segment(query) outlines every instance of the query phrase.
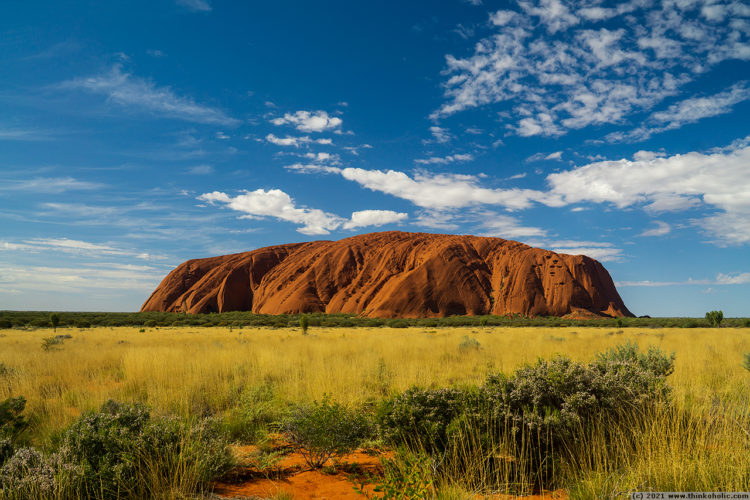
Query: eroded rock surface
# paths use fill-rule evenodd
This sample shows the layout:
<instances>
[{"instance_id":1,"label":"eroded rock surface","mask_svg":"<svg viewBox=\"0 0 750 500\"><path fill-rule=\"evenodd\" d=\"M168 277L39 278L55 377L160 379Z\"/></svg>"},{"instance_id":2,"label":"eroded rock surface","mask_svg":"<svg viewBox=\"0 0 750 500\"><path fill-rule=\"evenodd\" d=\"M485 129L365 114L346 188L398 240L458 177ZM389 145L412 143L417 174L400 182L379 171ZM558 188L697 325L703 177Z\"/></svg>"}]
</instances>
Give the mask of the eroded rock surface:
<instances>
[{"instance_id":1,"label":"eroded rock surface","mask_svg":"<svg viewBox=\"0 0 750 500\"><path fill-rule=\"evenodd\" d=\"M511 314L561 316L571 314L618 316L632 316L622 301L608 272L599 262L586 256L561 254L498 238L399 232L382 232L360 235L336 241L320 241L275 246L242 253L187 261L170 272L140 310L198 313L250 310L257 313L274 314L311 312L352 313L370 317L438 317L454 315Z\"/></svg>"}]
</instances>

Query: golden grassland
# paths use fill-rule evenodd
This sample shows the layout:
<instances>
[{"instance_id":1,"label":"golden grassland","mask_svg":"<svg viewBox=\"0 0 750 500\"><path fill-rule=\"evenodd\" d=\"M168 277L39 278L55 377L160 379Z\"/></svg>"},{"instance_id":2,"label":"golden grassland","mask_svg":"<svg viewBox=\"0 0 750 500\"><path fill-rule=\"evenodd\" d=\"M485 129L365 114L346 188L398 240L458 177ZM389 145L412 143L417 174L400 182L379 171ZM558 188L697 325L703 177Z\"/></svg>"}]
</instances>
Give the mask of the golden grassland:
<instances>
[{"instance_id":1,"label":"golden grassland","mask_svg":"<svg viewBox=\"0 0 750 500\"><path fill-rule=\"evenodd\" d=\"M21 395L28 399L27 413L32 416L32 441L39 446L85 411L95 409L108 399L145 402L157 413L188 417L223 416L236 407L243 391L269 384L280 399L293 402L321 399L326 393L336 401L357 405L418 385L428 387L482 383L489 372L511 372L523 364L560 354L579 361L590 361L597 353L631 340L644 349L651 345L676 354L675 371L667 380L674 389L675 406L662 414L634 421L625 427L601 426L602 433L578 444L588 449L579 463L567 464L566 477L571 478L574 498L604 498L643 485L657 485L664 490L750 490L750 373L742 367L743 353L750 351L750 328L697 328L693 329L488 327L431 328L311 328L308 336L293 328L202 328L180 327L148 328L119 327L86 329L58 328L56 334L73 336L51 350L42 350L42 339L55 335L51 329L3 331L0 335L0 362L7 368L0 378L0 399Z\"/></svg>"},{"instance_id":2,"label":"golden grassland","mask_svg":"<svg viewBox=\"0 0 750 500\"><path fill-rule=\"evenodd\" d=\"M749 405L750 375L742 366L742 354L750 350L750 328L697 329L519 328L473 328L401 329L379 328L312 328L306 337L297 329L246 328L242 329L169 327L157 329L117 328L58 329L56 334L73 336L49 351L41 349L42 339L53 335L51 328L32 331L6 330L0 337L0 361L11 369L0 381L0 399L20 395L27 397L29 413L42 416L39 430L62 428L83 411L95 409L108 399L145 402L158 413L176 413L185 417L218 414L236 405L236 398L247 388L265 384L272 385L282 399L293 401L320 399L325 393L340 402L357 404L380 397L385 392L402 391L414 384L427 387L481 383L489 372L510 372L523 364L560 354L585 362L599 352L627 341L635 341L642 349L652 345L677 355L674 374L668 377L679 403L702 406L721 404ZM467 338L479 341L479 348L461 347Z\"/></svg>"}]
</instances>

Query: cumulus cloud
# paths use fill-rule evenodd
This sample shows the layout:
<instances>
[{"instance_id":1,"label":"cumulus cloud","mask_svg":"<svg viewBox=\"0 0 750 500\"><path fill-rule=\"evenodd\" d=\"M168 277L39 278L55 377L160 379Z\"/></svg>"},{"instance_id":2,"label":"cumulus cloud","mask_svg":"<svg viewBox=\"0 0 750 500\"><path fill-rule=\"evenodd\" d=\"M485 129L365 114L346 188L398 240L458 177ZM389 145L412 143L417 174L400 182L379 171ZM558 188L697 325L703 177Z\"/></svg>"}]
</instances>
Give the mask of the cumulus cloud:
<instances>
[{"instance_id":1,"label":"cumulus cloud","mask_svg":"<svg viewBox=\"0 0 750 500\"><path fill-rule=\"evenodd\" d=\"M325 132L323 131L338 129L342 124L341 118L333 116L329 116L326 111L298 111L292 114L287 113L283 116L270 120L275 125L291 125L303 132Z\"/></svg>"},{"instance_id":2,"label":"cumulus cloud","mask_svg":"<svg viewBox=\"0 0 750 500\"><path fill-rule=\"evenodd\" d=\"M387 210L365 210L352 213L351 219L342 226L345 229L352 229L360 227L373 226L379 226L402 221L408 218L408 214Z\"/></svg>"},{"instance_id":3,"label":"cumulus cloud","mask_svg":"<svg viewBox=\"0 0 750 500\"><path fill-rule=\"evenodd\" d=\"M494 189L482 187L479 178L471 175L449 174L434 174L419 172L411 176L403 172L392 170L367 170L359 168L345 168L338 171L345 179L355 182L368 189L405 199L422 208L442 210L483 205L499 205L509 209L521 209L530 207L533 200L557 207L560 200L539 191L520 189Z\"/></svg>"},{"instance_id":4,"label":"cumulus cloud","mask_svg":"<svg viewBox=\"0 0 750 500\"><path fill-rule=\"evenodd\" d=\"M667 156L640 153L637 159L596 162L566 171L548 175L547 180L553 193L560 196L567 203L593 202L598 203L610 203L619 208L638 206L653 212L682 210L693 207L706 207L720 212L700 219L694 219L694 223L702 227L714 235L718 242L730 244L741 244L750 242L750 180L746 168L750 163L750 147L741 141L736 147L706 154L697 152Z\"/></svg>"},{"instance_id":5,"label":"cumulus cloud","mask_svg":"<svg viewBox=\"0 0 750 500\"><path fill-rule=\"evenodd\" d=\"M488 17L495 31L474 45L473 53L466 56L446 55L444 90L445 102L431 116L436 120L467 109L497 103L512 111L501 115L508 130L522 136L559 136L571 130L599 124L620 124L636 112L650 111L667 97L679 95L686 84L723 61L733 59L750 60L749 23L750 10L737 1L697 2L645 2L637 0L607 8L591 3L556 0L516 0L517 9L496 11ZM738 99L745 99L743 89L735 86L726 96L720 95L713 103L691 102L698 107L691 110L689 101L652 118L665 127L678 127L705 116L714 116ZM600 22L620 17L619 29L602 27Z\"/></svg>"},{"instance_id":6,"label":"cumulus cloud","mask_svg":"<svg viewBox=\"0 0 750 500\"><path fill-rule=\"evenodd\" d=\"M216 191L198 196L198 200L210 203L223 203L230 209L243 213L243 218L263 218L270 217L300 225L297 231L303 234L312 235L328 234L332 231L340 228L349 229L374 225L378 226L399 221L405 219L408 215L385 210L366 210L352 213L351 220L321 210L297 206L291 196L279 189L273 189L267 190L260 189L253 191L245 191L241 194L233 197L225 193Z\"/></svg>"},{"instance_id":7,"label":"cumulus cloud","mask_svg":"<svg viewBox=\"0 0 750 500\"><path fill-rule=\"evenodd\" d=\"M240 124L239 120L233 118L216 108L196 103L192 98L177 95L168 87L159 87L153 82L122 71L121 65L116 64L106 73L94 76L70 80L57 85L60 89L82 90L95 94L107 96L107 102L116 104L128 110L147 112L158 116L183 120L197 123L227 125L232 126Z\"/></svg>"}]
</instances>

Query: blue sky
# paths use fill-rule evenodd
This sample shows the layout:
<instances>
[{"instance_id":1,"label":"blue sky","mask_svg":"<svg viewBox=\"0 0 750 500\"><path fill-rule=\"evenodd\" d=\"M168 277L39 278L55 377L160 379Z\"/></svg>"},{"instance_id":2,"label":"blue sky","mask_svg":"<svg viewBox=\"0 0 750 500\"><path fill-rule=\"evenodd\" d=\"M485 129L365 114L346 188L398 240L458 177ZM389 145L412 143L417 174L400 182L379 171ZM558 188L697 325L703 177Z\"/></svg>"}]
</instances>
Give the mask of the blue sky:
<instances>
[{"instance_id":1,"label":"blue sky","mask_svg":"<svg viewBox=\"0 0 750 500\"><path fill-rule=\"evenodd\" d=\"M187 259L242 251L287 242L341 238L371 231L398 230L497 236L567 253L584 253L604 262L626 303L635 314L701 316L708 310L723 309L727 316L750 316L750 26L750 7L744 1L702 0L603 2L595 0L560 0L401 2L157 0L148 2L3 2L0 14L0 309L134 311L171 268Z\"/></svg>"}]
</instances>

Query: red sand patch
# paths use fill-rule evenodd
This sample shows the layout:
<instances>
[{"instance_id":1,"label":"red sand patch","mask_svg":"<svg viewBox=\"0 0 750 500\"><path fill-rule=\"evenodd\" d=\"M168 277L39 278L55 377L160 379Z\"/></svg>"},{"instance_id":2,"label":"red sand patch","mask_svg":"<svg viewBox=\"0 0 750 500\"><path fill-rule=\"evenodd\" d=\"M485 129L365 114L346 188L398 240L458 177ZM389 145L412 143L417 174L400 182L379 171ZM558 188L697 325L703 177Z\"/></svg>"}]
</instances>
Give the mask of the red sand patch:
<instances>
[{"instance_id":1,"label":"red sand patch","mask_svg":"<svg viewBox=\"0 0 750 500\"><path fill-rule=\"evenodd\" d=\"M329 467L319 470L310 470L301 455L297 453L291 453L283 458L276 467L278 472L273 479L264 477L251 467L245 467L237 474L241 482L217 483L214 491L218 496L227 497L245 496L272 497L283 492L291 494L293 498L302 500L313 499L343 499L366 498L355 491L355 486L360 486L358 479L381 472L380 456L369 454L360 451L344 456L335 467ZM235 450L240 457L252 454L258 448L252 447L240 447ZM374 486L365 485L364 490L372 495Z\"/></svg>"},{"instance_id":2,"label":"red sand patch","mask_svg":"<svg viewBox=\"0 0 750 500\"><path fill-rule=\"evenodd\" d=\"M297 500L320 499L365 499L366 497L356 491L355 487L362 487L362 482L365 478L383 473L380 458L392 456L390 453L376 455L359 451L342 458L335 466L317 470L310 470L300 453L291 453L283 457L276 466L276 472L273 476L265 477L254 468L246 465L241 467L237 472L235 480L216 483L214 493L220 497L251 497L270 498L285 492ZM505 495L475 495L475 499L508 500L519 498L526 500L567 500L567 496L562 490L521 497ZM247 459L259 448L252 446L235 447L235 452L242 463L247 463ZM374 496L374 485L366 484L363 488L367 493ZM335 465L331 462L327 465Z\"/></svg>"}]
</instances>

